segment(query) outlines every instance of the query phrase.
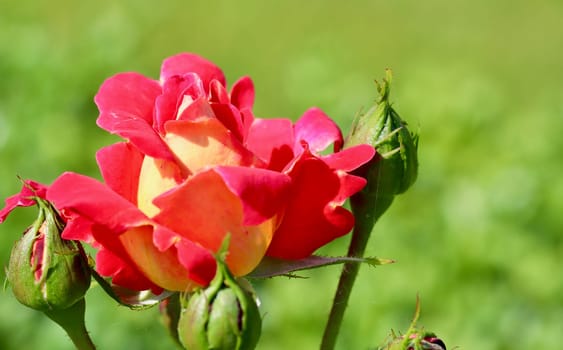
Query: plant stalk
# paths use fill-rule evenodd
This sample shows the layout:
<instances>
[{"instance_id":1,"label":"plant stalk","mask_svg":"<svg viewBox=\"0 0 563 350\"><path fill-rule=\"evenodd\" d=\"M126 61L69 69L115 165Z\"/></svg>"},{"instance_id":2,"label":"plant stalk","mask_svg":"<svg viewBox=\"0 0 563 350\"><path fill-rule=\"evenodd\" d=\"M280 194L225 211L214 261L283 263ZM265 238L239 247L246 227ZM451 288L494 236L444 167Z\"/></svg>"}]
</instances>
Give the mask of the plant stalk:
<instances>
[{"instance_id":1,"label":"plant stalk","mask_svg":"<svg viewBox=\"0 0 563 350\"><path fill-rule=\"evenodd\" d=\"M336 292L323 337L320 350L330 350L334 349L339 331L352 289L360 267L360 263L345 263L341 274ZM348 256L355 257L363 257L371 229L360 225L355 227L353 233L348 252Z\"/></svg>"},{"instance_id":2,"label":"plant stalk","mask_svg":"<svg viewBox=\"0 0 563 350\"><path fill-rule=\"evenodd\" d=\"M85 301L83 297L70 308L63 310L57 310L45 312L46 315L64 329L75 346L77 350L97 350L86 329L84 321L85 307Z\"/></svg>"},{"instance_id":3,"label":"plant stalk","mask_svg":"<svg viewBox=\"0 0 563 350\"><path fill-rule=\"evenodd\" d=\"M347 256L352 257L363 257L370 236L374 226L381 215L386 211L393 201L393 196L379 196L378 201L374 200L370 195L364 192L359 192L351 198L351 202L352 210L356 218L356 223L352 235L348 251ZM322 350L333 350L335 346L345 311L348 304L349 298L361 265L358 263L349 262L344 264L341 274L327 323L324 332L320 348Z\"/></svg>"}]
</instances>

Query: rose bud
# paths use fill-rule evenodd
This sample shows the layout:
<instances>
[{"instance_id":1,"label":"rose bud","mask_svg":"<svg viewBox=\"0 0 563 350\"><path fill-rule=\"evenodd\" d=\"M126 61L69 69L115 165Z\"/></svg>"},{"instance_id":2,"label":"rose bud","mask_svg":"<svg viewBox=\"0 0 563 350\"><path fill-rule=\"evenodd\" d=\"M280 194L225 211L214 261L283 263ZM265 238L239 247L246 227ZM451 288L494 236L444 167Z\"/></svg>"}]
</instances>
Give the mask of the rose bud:
<instances>
[{"instance_id":1,"label":"rose bud","mask_svg":"<svg viewBox=\"0 0 563 350\"><path fill-rule=\"evenodd\" d=\"M408 338L410 339L405 342L405 336L397 337L381 350L447 350L445 343L440 339L433 333L429 332L425 332L421 334L411 334Z\"/></svg>"},{"instance_id":2,"label":"rose bud","mask_svg":"<svg viewBox=\"0 0 563 350\"><path fill-rule=\"evenodd\" d=\"M218 261L218 266L216 275L208 287L195 293L191 296L185 309L181 314L178 328L180 340L187 350L213 349L220 350L249 350L254 349L260 336L261 328L261 318L255 301L251 293L241 287L232 276L223 262Z\"/></svg>"},{"instance_id":3,"label":"rose bud","mask_svg":"<svg viewBox=\"0 0 563 350\"><path fill-rule=\"evenodd\" d=\"M394 109L389 101L390 87L392 76L388 69L382 84L376 84L380 96L375 105L364 114L357 116L349 136L346 141L345 147L350 147L361 144L370 144L376 149L378 156L374 157L370 162L360 168L356 174L364 177L368 180L368 184L352 202L353 207L360 205L367 206L372 205L376 218L382 214L390 205L395 195L405 192L416 180L418 167L417 151L418 143L418 135L412 133L407 129L407 125Z\"/></svg>"},{"instance_id":4,"label":"rose bud","mask_svg":"<svg viewBox=\"0 0 563 350\"><path fill-rule=\"evenodd\" d=\"M31 308L45 312L66 309L82 299L90 284L90 272L84 252L77 242L62 239L61 234L64 224L50 203L36 196L34 200L39 208L39 214L33 225L27 229L13 247L7 272L7 277L12 287L13 293L19 302Z\"/></svg>"}]
</instances>

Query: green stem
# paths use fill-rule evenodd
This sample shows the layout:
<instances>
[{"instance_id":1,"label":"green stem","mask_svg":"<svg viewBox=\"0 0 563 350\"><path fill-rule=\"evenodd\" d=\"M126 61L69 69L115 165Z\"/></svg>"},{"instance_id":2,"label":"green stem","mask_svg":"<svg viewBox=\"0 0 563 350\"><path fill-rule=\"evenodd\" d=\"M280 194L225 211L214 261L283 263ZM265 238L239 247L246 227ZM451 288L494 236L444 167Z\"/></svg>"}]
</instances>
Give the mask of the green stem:
<instances>
[{"instance_id":1,"label":"green stem","mask_svg":"<svg viewBox=\"0 0 563 350\"><path fill-rule=\"evenodd\" d=\"M78 350L94 350L96 349L86 329L84 321L85 307L85 301L83 298L68 309L44 312L46 315L64 329L77 349Z\"/></svg>"},{"instance_id":2,"label":"green stem","mask_svg":"<svg viewBox=\"0 0 563 350\"><path fill-rule=\"evenodd\" d=\"M356 222L349 247L347 256L352 257L363 257L370 235L377 220L387 210L394 197L384 198L377 202L370 196L363 193L357 193L351 200L352 208L356 218ZM359 263L348 262L344 264L339 281L329 316L324 332L320 348L322 350L333 350L335 346L349 298L360 267Z\"/></svg>"}]
</instances>

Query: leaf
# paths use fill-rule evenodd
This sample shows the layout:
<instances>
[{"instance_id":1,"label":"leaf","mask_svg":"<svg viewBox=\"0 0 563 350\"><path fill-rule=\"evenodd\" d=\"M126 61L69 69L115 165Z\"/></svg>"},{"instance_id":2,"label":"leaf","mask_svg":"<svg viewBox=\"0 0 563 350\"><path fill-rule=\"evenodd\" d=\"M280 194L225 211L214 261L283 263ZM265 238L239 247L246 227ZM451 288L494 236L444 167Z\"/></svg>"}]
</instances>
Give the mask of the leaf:
<instances>
[{"instance_id":1,"label":"leaf","mask_svg":"<svg viewBox=\"0 0 563 350\"><path fill-rule=\"evenodd\" d=\"M311 269L332 265L347 263L366 263L372 266L385 265L385 264L394 263L394 260L388 259L382 259L375 257L360 258L356 257L332 257L316 256L314 255L309 257L297 260L286 260L268 257L265 257L255 270L250 273L247 277L252 278L268 278L278 276L283 276L296 277L292 272Z\"/></svg>"}]
</instances>

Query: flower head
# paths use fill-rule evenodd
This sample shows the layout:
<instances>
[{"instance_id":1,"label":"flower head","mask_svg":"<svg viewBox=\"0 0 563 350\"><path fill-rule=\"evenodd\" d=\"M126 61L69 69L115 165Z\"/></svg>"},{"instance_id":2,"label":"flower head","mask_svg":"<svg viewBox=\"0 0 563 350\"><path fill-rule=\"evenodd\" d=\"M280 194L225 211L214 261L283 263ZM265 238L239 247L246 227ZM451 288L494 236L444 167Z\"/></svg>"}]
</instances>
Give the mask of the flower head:
<instances>
[{"instance_id":1,"label":"flower head","mask_svg":"<svg viewBox=\"0 0 563 350\"><path fill-rule=\"evenodd\" d=\"M96 157L105 183L74 173L66 173L59 177L47 191L47 196L63 214L68 223L62 237L85 241L97 248L96 268L99 273L112 279L113 283L137 290L147 289L184 291L209 284L215 274L216 264L214 256L228 232L231 236L226 263L235 276L243 276L252 271L265 255L285 259L306 258L319 247L348 232L354 226L354 216L341 206L347 198L362 189L367 181L349 173L371 159L375 153L372 147L364 144L342 150L342 135L335 123L318 108L309 109L295 124L288 119L261 119L253 116L254 87L249 77L240 78L228 92L223 72L212 63L196 55L184 53L168 58L163 62L159 81L135 73L120 73L106 80L94 98L100 112L97 124L104 129L122 137L125 141L100 149ZM336 153L320 155L331 144Z\"/></svg>"}]
</instances>

